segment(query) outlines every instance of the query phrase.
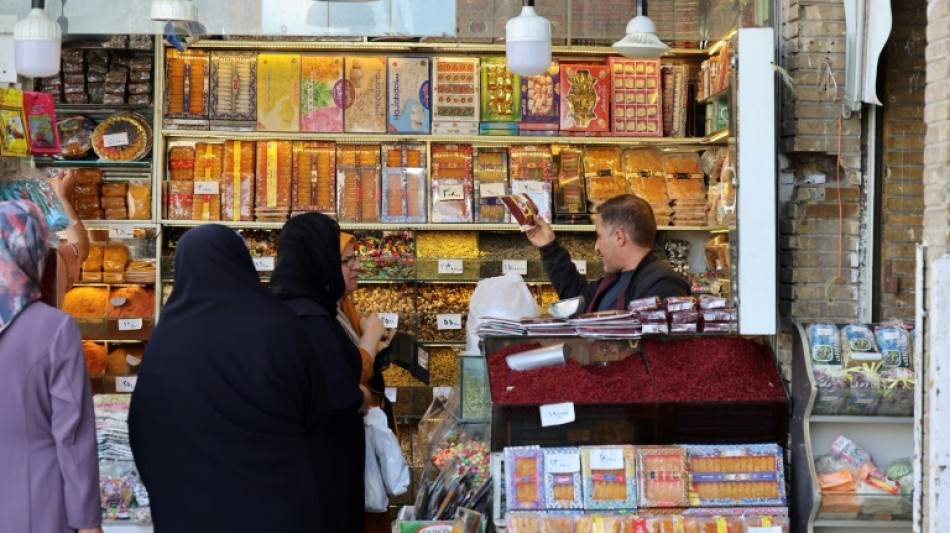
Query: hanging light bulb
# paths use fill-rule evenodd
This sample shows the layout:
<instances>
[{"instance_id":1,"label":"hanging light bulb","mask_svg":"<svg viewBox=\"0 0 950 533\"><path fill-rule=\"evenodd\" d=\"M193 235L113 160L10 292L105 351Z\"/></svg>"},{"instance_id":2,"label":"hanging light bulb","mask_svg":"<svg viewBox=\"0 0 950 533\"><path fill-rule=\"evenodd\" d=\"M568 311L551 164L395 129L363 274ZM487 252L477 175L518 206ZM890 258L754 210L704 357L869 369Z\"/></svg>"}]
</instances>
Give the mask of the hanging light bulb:
<instances>
[{"instance_id":1,"label":"hanging light bulb","mask_svg":"<svg viewBox=\"0 0 950 533\"><path fill-rule=\"evenodd\" d=\"M670 48L657 37L655 24L646 14L646 0L638 0L637 5L638 11L637 15L629 21L626 27L626 36L613 44L613 48L620 54L624 56L639 59L656 59Z\"/></svg>"},{"instance_id":2,"label":"hanging light bulb","mask_svg":"<svg viewBox=\"0 0 950 533\"><path fill-rule=\"evenodd\" d=\"M534 0L522 0L523 9L520 15L509 20L506 25L506 53L507 67L511 72L524 76L530 76L540 74L547 71L551 62L551 28L549 20L536 14L534 7Z\"/></svg>"},{"instance_id":3,"label":"hanging light bulb","mask_svg":"<svg viewBox=\"0 0 950 533\"><path fill-rule=\"evenodd\" d=\"M30 77L48 77L57 74L60 69L60 54L62 37L60 26L45 13L45 0L33 0L31 10L28 15L16 23L14 29L15 70L20 75Z\"/></svg>"},{"instance_id":4,"label":"hanging light bulb","mask_svg":"<svg viewBox=\"0 0 950 533\"><path fill-rule=\"evenodd\" d=\"M191 0L152 0L150 14L150 18L155 21L171 21L194 22L198 20L198 12L197 5Z\"/></svg>"}]
</instances>

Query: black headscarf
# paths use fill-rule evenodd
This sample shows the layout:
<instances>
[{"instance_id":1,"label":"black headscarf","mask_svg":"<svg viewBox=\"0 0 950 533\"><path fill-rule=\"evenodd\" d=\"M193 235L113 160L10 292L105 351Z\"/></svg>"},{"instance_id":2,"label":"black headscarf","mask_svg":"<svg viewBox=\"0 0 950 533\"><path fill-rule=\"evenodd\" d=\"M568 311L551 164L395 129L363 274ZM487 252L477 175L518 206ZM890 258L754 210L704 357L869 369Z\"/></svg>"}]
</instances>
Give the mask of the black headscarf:
<instances>
[{"instance_id":1,"label":"black headscarf","mask_svg":"<svg viewBox=\"0 0 950 533\"><path fill-rule=\"evenodd\" d=\"M320 530L313 451L309 443L327 414L325 380L302 326L286 305L261 285L243 240L232 230L217 224L189 230L179 242L175 257L176 271L174 290L145 351L129 413L130 440L140 474L151 497L152 513L157 533L219 530L312 532Z\"/></svg>"},{"instance_id":2,"label":"black headscarf","mask_svg":"<svg viewBox=\"0 0 950 533\"><path fill-rule=\"evenodd\" d=\"M285 224L281 233L276 267L271 280L272 289L281 299L305 298L316 302L326 309L331 315L335 315L338 302L345 292L345 284L342 273L339 246L339 226L336 221L321 213L309 212L295 217Z\"/></svg>"}]
</instances>

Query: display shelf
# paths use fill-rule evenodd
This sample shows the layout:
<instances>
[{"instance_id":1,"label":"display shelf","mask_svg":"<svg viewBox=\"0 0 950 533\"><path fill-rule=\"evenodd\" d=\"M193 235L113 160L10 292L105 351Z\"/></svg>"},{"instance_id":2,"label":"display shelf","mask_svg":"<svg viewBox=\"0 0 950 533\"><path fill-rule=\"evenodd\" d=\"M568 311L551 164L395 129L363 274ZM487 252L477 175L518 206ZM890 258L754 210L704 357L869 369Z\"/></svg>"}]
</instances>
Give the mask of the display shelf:
<instances>
[{"instance_id":1,"label":"display shelf","mask_svg":"<svg viewBox=\"0 0 950 533\"><path fill-rule=\"evenodd\" d=\"M158 224L154 219L142 220L91 220L83 219L82 222L87 229L107 229L110 227L115 227L149 229L158 229Z\"/></svg>"},{"instance_id":2,"label":"display shelf","mask_svg":"<svg viewBox=\"0 0 950 533\"><path fill-rule=\"evenodd\" d=\"M814 527L835 528L867 528L876 529L899 528L905 528L910 529L913 523L909 520L887 521L851 520L820 519L815 521Z\"/></svg>"},{"instance_id":3,"label":"display shelf","mask_svg":"<svg viewBox=\"0 0 950 533\"><path fill-rule=\"evenodd\" d=\"M878 416L862 416L830 415L813 415L809 420L814 423L843 423L847 424L851 423L872 424L914 424L914 417Z\"/></svg>"},{"instance_id":4,"label":"display shelf","mask_svg":"<svg viewBox=\"0 0 950 533\"><path fill-rule=\"evenodd\" d=\"M448 224L413 223L396 223L392 224L376 223L340 223L340 229L344 231L397 231L401 230L418 231L500 231L511 232L522 231L517 224L492 224L470 223ZM189 228L209 224L220 224L228 227L254 229L279 229L283 227L284 222L232 221L209 221L160 219L159 223L164 226ZM737 226L658 226L656 230L669 232L682 231L718 233L727 233L735 230ZM588 225L552 224L551 228L556 232L594 232L595 225Z\"/></svg>"},{"instance_id":5,"label":"display shelf","mask_svg":"<svg viewBox=\"0 0 950 533\"><path fill-rule=\"evenodd\" d=\"M421 134L325 133L299 132L193 130L176 130L164 129L160 134L169 139L193 139L198 140L209 139L255 141L261 140L322 141L332 141L355 144L365 144L395 142L426 142L486 145L537 144L652 146L676 148L701 147L724 144L724 140L730 133L726 129L706 137L616 137L554 136L550 137L516 136L442 135Z\"/></svg>"},{"instance_id":6,"label":"display shelf","mask_svg":"<svg viewBox=\"0 0 950 533\"><path fill-rule=\"evenodd\" d=\"M698 99L696 103L702 104L706 104L714 102L728 102L731 94L731 87L727 87L704 98Z\"/></svg>"},{"instance_id":7,"label":"display shelf","mask_svg":"<svg viewBox=\"0 0 950 533\"><path fill-rule=\"evenodd\" d=\"M95 104L56 104L55 108L57 115L66 115L79 114L83 115L92 114L110 114L120 112L130 111L139 113L148 118L153 114L153 105L135 105L129 104L117 105Z\"/></svg>"},{"instance_id":8,"label":"display shelf","mask_svg":"<svg viewBox=\"0 0 950 533\"><path fill-rule=\"evenodd\" d=\"M147 170L151 169L152 162L150 160L128 161L119 162L117 161L108 161L100 159L88 160L57 159L52 157L36 156L33 159L37 167L83 168L88 167L126 169L140 169Z\"/></svg>"}]
</instances>

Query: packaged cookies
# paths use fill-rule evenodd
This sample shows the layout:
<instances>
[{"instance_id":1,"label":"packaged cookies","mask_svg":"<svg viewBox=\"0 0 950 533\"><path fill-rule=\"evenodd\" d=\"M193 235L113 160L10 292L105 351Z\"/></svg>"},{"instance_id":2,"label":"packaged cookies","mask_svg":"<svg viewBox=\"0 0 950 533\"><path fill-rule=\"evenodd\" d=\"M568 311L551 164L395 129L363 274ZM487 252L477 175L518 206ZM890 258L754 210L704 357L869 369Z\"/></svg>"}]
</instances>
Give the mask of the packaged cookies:
<instances>
[{"instance_id":1,"label":"packaged cookies","mask_svg":"<svg viewBox=\"0 0 950 533\"><path fill-rule=\"evenodd\" d=\"M661 97L661 72L659 59L647 60L637 60L620 57L609 57L608 62L611 72L611 130L613 135L620 136L663 137L663 103Z\"/></svg>"},{"instance_id":2,"label":"packaged cookies","mask_svg":"<svg viewBox=\"0 0 950 533\"><path fill-rule=\"evenodd\" d=\"M558 60L554 58L547 72L534 76L522 77L522 122L536 122L552 124L555 128L559 127L560 92L559 81L560 66Z\"/></svg>"},{"instance_id":3,"label":"packaged cookies","mask_svg":"<svg viewBox=\"0 0 950 533\"><path fill-rule=\"evenodd\" d=\"M220 187L222 220L235 221L249 221L254 220L256 152L256 143L252 141L226 141L224 145L224 163L223 174Z\"/></svg>"},{"instance_id":4,"label":"packaged cookies","mask_svg":"<svg viewBox=\"0 0 950 533\"><path fill-rule=\"evenodd\" d=\"M544 508L544 490L543 486L544 472L544 457L539 446L529 446L525 447L505 447L506 498L508 510L539 510Z\"/></svg>"},{"instance_id":5,"label":"packaged cookies","mask_svg":"<svg viewBox=\"0 0 950 533\"><path fill-rule=\"evenodd\" d=\"M583 502L580 449L571 447L572 448L543 448L544 464L544 483L545 505L546 509L583 509Z\"/></svg>"},{"instance_id":6,"label":"packaged cookies","mask_svg":"<svg viewBox=\"0 0 950 533\"><path fill-rule=\"evenodd\" d=\"M470 145L441 144L432 146L431 213L431 223L464 223L473 221L473 189L472 164L472 149Z\"/></svg>"},{"instance_id":7,"label":"packaged cookies","mask_svg":"<svg viewBox=\"0 0 950 533\"><path fill-rule=\"evenodd\" d=\"M195 150L193 145L181 145L179 146L171 146L168 151L168 179L172 181L189 181L194 179L194 166Z\"/></svg>"},{"instance_id":8,"label":"packaged cookies","mask_svg":"<svg viewBox=\"0 0 950 533\"><path fill-rule=\"evenodd\" d=\"M151 181L147 179L129 179L128 184L127 202L128 216L129 220L148 220L152 218L151 210L152 204Z\"/></svg>"},{"instance_id":9,"label":"packaged cookies","mask_svg":"<svg viewBox=\"0 0 950 533\"><path fill-rule=\"evenodd\" d=\"M324 56L302 55L301 60L301 132L343 132L344 99L343 92L344 58L340 56Z\"/></svg>"},{"instance_id":10,"label":"packaged cookies","mask_svg":"<svg viewBox=\"0 0 950 533\"><path fill-rule=\"evenodd\" d=\"M212 128L227 130L254 130L256 126L257 112L257 53L216 51L211 53L210 87L210 123Z\"/></svg>"},{"instance_id":11,"label":"packaged cookies","mask_svg":"<svg viewBox=\"0 0 950 533\"><path fill-rule=\"evenodd\" d=\"M197 143L195 149L195 156L193 209L192 220L215 221L221 219L221 207L220 184L223 172L224 154L224 148L222 144L204 143Z\"/></svg>"},{"instance_id":12,"label":"packaged cookies","mask_svg":"<svg viewBox=\"0 0 950 533\"><path fill-rule=\"evenodd\" d=\"M332 216L336 215L335 193L336 189L336 151L335 144L331 142L297 141L293 146L292 214L301 213L309 211L317 211Z\"/></svg>"},{"instance_id":13,"label":"packaged cookies","mask_svg":"<svg viewBox=\"0 0 950 533\"><path fill-rule=\"evenodd\" d=\"M510 216L501 199L509 194L508 177L508 153L506 148L477 148L474 157L474 165L475 221L483 223L504 223L510 221Z\"/></svg>"},{"instance_id":14,"label":"packaged cookies","mask_svg":"<svg viewBox=\"0 0 950 533\"><path fill-rule=\"evenodd\" d=\"M615 446L589 446L581 447L582 461L582 471L584 486L584 508L588 510L617 509L633 509L637 507L636 466L634 447L626 445Z\"/></svg>"},{"instance_id":15,"label":"packaged cookies","mask_svg":"<svg viewBox=\"0 0 950 533\"><path fill-rule=\"evenodd\" d=\"M481 59L481 121L486 122L516 122L521 120L521 77L508 70L506 61L504 57L487 57Z\"/></svg>"},{"instance_id":16,"label":"packaged cookies","mask_svg":"<svg viewBox=\"0 0 950 533\"><path fill-rule=\"evenodd\" d=\"M286 220L289 214L291 205L291 190L293 158L291 141L258 141L256 154L257 170L255 204L255 219L261 221L281 221Z\"/></svg>"},{"instance_id":17,"label":"packaged cookies","mask_svg":"<svg viewBox=\"0 0 950 533\"><path fill-rule=\"evenodd\" d=\"M361 57L345 57L345 94L344 131L349 132L384 133L387 129L387 108L386 72L387 66L385 57Z\"/></svg>"},{"instance_id":18,"label":"packaged cookies","mask_svg":"<svg viewBox=\"0 0 950 533\"><path fill-rule=\"evenodd\" d=\"M642 446L637 448L637 468L639 495L639 502L641 507L685 507L689 505L687 494L688 477L687 472L687 454L684 449L676 447Z\"/></svg>"},{"instance_id":19,"label":"packaged cookies","mask_svg":"<svg viewBox=\"0 0 950 533\"><path fill-rule=\"evenodd\" d=\"M426 223L426 190L425 168L420 168L398 167L400 168L384 168L382 179L382 223Z\"/></svg>"},{"instance_id":20,"label":"packaged cookies","mask_svg":"<svg viewBox=\"0 0 950 533\"><path fill-rule=\"evenodd\" d=\"M301 60L299 54L276 54L260 53L257 59L257 129L261 131L274 131L295 132L300 130L300 113L301 99L300 94L301 72L300 66Z\"/></svg>"},{"instance_id":21,"label":"packaged cookies","mask_svg":"<svg viewBox=\"0 0 950 533\"><path fill-rule=\"evenodd\" d=\"M430 109L431 105L430 88L430 59L423 57L389 57L388 62L388 131L394 133L430 133Z\"/></svg>"},{"instance_id":22,"label":"packaged cookies","mask_svg":"<svg viewBox=\"0 0 950 533\"><path fill-rule=\"evenodd\" d=\"M781 447L773 444L753 445L685 445L690 457L690 506L786 506L784 466Z\"/></svg>"},{"instance_id":23,"label":"packaged cookies","mask_svg":"<svg viewBox=\"0 0 950 533\"><path fill-rule=\"evenodd\" d=\"M181 51L169 49L166 56L165 93L165 114L164 127L172 129L207 129L209 125L208 103L209 81L209 58L208 53L196 50Z\"/></svg>"},{"instance_id":24,"label":"packaged cookies","mask_svg":"<svg viewBox=\"0 0 950 533\"><path fill-rule=\"evenodd\" d=\"M433 131L436 131L436 122L478 122L480 109L479 94L480 79L479 74L479 60L475 58L447 57L437 57L433 59L432 90L433 105L432 109Z\"/></svg>"}]
</instances>

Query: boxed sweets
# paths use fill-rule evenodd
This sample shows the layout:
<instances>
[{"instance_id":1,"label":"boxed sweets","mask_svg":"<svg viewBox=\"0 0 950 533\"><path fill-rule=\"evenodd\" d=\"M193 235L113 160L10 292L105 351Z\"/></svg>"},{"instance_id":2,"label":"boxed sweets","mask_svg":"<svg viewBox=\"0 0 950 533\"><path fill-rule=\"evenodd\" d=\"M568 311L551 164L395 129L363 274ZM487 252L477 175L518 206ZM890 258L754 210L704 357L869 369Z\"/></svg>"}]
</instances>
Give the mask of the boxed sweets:
<instances>
[{"instance_id":1,"label":"boxed sweets","mask_svg":"<svg viewBox=\"0 0 950 533\"><path fill-rule=\"evenodd\" d=\"M231 221L254 221L255 180L256 158L256 143L252 141L225 141L224 146L224 157L223 174L220 186L222 220Z\"/></svg>"},{"instance_id":2,"label":"boxed sweets","mask_svg":"<svg viewBox=\"0 0 950 533\"><path fill-rule=\"evenodd\" d=\"M207 129L209 125L208 95L209 91L209 55L205 52L194 50L183 52L169 49L166 58L165 89L165 110L164 127L172 129Z\"/></svg>"},{"instance_id":3,"label":"boxed sweets","mask_svg":"<svg viewBox=\"0 0 950 533\"><path fill-rule=\"evenodd\" d=\"M525 447L505 447L506 499L508 510L537 510L544 509L544 456L539 446L529 446Z\"/></svg>"},{"instance_id":4,"label":"boxed sweets","mask_svg":"<svg viewBox=\"0 0 950 533\"><path fill-rule=\"evenodd\" d=\"M387 79L386 74L387 66L385 57L345 57L344 132L386 133L387 128Z\"/></svg>"},{"instance_id":5,"label":"boxed sweets","mask_svg":"<svg viewBox=\"0 0 950 533\"><path fill-rule=\"evenodd\" d=\"M211 53L210 92L210 124L213 129L252 131L256 129L257 111L257 54L244 52L216 52Z\"/></svg>"},{"instance_id":6,"label":"boxed sweets","mask_svg":"<svg viewBox=\"0 0 950 533\"><path fill-rule=\"evenodd\" d=\"M611 70L611 115L612 133L616 136L638 136L661 137L663 132L662 104L660 82L661 74L659 60L638 60L616 57L611 57L607 59Z\"/></svg>"},{"instance_id":7,"label":"boxed sweets","mask_svg":"<svg viewBox=\"0 0 950 533\"><path fill-rule=\"evenodd\" d=\"M683 200L706 200L706 190L704 176L699 155L692 152L682 152L680 153L670 153L663 156L663 170L666 176L666 184L670 200L674 201Z\"/></svg>"},{"instance_id":8,"label":"boxed sweets","mask_svg":"<svg viewBox=\"0 0 950 533\"><path fill-rule=\"evenodd\" d=\"M344 58L340 56L327 56L301 55L301 107L300 132L343 132L344 108Z\"/></svg>"},{"instance_id":9,"label":"boxed sweets","mask_svg":"<svg viewBox=\"0 0 950 533\"><path fill-rule=\"evenodd\" d=\"M558 165L557 178L555 182L555 217L570 220L575 216L587 213L587 208L583 161L583 151L579 148L563 146L559 148L559 152L556 158Z\"/></svg>"},{"instance_id":10,"label":"boxed sweets","mask_svg":"<svg viewBox=\"0 0 950 533\"><path fill-rule=\"evenodd\" d=\"M421 143L402 142L400 143L389 143L381 145L382 157L382 163L385 168L397 168L401 167L414 168L425 168L427 164L426 149L425 144Z\"/></svg>"},{"instance_id":11,"label":"boxed sweets","mask_svg":"<svg viewBox=\"0 0 950 533\"><path fill-rule=\"evenodd\" d=\"M585 510L632 509L637 508L636 467L635 451L633 447L628 445L618 445L614 446L581 446L584 505Z\"/></svg>"},{"instance_id":12,"label":"boxed sweets","mask_svg":"<svg viewBox=\"0 0 950 533\"><path fill-rule=\"evenodd\" d=\"M620 148L604 147L587 147L584 154L584 168L588 200L592 209L610 199L628 192L626 180L622 172L622 152Z\"/></svg>"},{"instance_id":13,"label":"boxed sweets","mask_svg":"<svg viewBox=\"0 0 950 533\"><path fill-rule=\"evenodd\" d=\"M516 122L521 120L522 112L521 77L508 69L505 57L487 57L481 59L481 121L486 122Z\"/></svg>"},{"instance_id":14,"label":"boxed sweets","mask_svg":"<svg viewBox=\"0 0 950 533\"><path fill-rule=\"evenodd\" d=\"M781 447L774 444L756 444L752 445L685 445L690 457L690 505L700 507L733 506L786 506L783 456Z\"/></svg>"},{"instance_id":15,"label":"boxed sweets","mask_svg":"<svg viewBox=\"0 0 950 533\"><path fill-rule=\"evenodd\" d=\"M575 447L567 448L542 448L544 459L544 483L545 509L583 509L584 503L583 498L580 453L580 449Z\"/></svg>"},{"instance_id":16,"label":"boxed sweets","mask_svg":"<svg viewBox=\"0 0 950 533\"><path fill-rule=\"evenodd\" d=\"M382 185L382 211L381 218L383 223L426 223L426 181L424 168L395 167L395 168L383 168Z\"/></svg>"},{"instance_id":17,"label":"boxed sweets","mask_svg":"<svg viewBox=\"0 0 950 533\"><path fill-rule=\"evenodd\" d=\"M548 221L552 221L553 197L553 159L550 147L546 146L528 145L530 146L512 146L509 150L510 167L509 171L512 195L523 194L528 195L540 210L538 214Z\"/></svg>"},{"instance_id":18,"label":"boxed sweets","mask_svg":"<svg viewBox=\"0 0 950 533\"><path fill-rule=\"evenodd\" d=\"M296 214L312 211L317 211L327 215L335 217L336 213L336 187L335 183L336 175L336 150L334 142L308 141L294 141L293 147L292 201L291 214Z\"/></svg>"},{"instance_id":19,"label":"boxed sweets","mask_svg":"<svg viewBox=\"0 0 950 533\"><path fill-rule=\"evenodd\" d=\"M222 144L202 143L196 143L195 149L193 203L192 220L215 221L220 220L221 214L220 182L223 174L223 162L224 149Z\"/></svg>"},{"instance_id":20,"label":"boxed sweets","mask_svg":"<svg viewBox=\"0 0 950 533\"><path fill-rule=\"evenodd\" d=\"M257 129L261 131L272 131L295 132L300 131L300 115L301 99L300 95L301 77L301 56L297 54L282 54L260 53L257 59Z\"/></svg>"},{"instance_id":21,"label":"boxed sweets","mask_svg":"<svg viewBox=\"0 0 950 533\"><path fill-rule=\"evenodd\" d=\"M430 71L430 59L423 57L389 57L388 62L388 131L392 133L430 133L431 116Z\"/></svg>"},{"instance_id":22,"label":"boxed sweets","mask_svg":"<svg viewBox=\"0 0 950 533\"><path fill-rule=\"evenodd\" d=\"M688 478L687 471L687 451L679 447L642 446L637 448L637 467L639 503L640 507L685 507L689 505L687 493Z\"/></svg>"},{"instance_id":23,"label":"boxed sweets","mask_svg":"<svg viewBox=\"0 0 950 533\"><path fill-rule=\"evenodd\" d=\"M559 129L560 111L559 83L560 65L558 59L553 59L548 72L532 76L522 77L521 82L522 106L522 122L533 123L545 123L555 129Z\"/></svg>"},{"instance_id":24,"label":"boxed sweets","mask_svg":"<svg viewBox=\"0 0 950 533\"><path fill-rule=\"evenodd\" d=\"M292 200L291 186L292 182L293 154L292 141L258 141L256 158L257 168L255 190L255 219L261 221L285 221L289 214Z\"/></svg>"},{"instance_id":25,"label":"boxed sweets","mask_svg":"<svg viewBox=\"0 0 950 533\"><path fill-rule=\"evenodd\" d=\"M338 145L337 150L337 202L339 221L344 222L379 222L381 218L380 192L381 184L380 150L378 146Z\"/></svg>"},{"instance_id":26,"label":"boxed sweets","mask_svg":"<svg viewBox=\"0 0 950 533\"><path fill-rule=\"evenodd\" d=\"M610 76L610 69L607 65L560 63L560 129L565 131L584 132L609 132L609 116L608 107Z\"/></svg>"},{"instance_id":27,"label":"boxed sweets","mask_svg":"<svg viewBox=\"0 0 950 533\"><path fill-rule=\"evenodd\" d=\"M687 128L688 118L691 108L689 100L689 66L684 64L662 65L662 99L663 135L669 137L684 137L688 135ZM711 111L715 105L708 105L706 110ZM707 135L713 132L709 129Z\"/></svg>"},{"instance_id":28,"label":"boxed sweets","mask_svg":"<svg viewBox=\"0 0 950 533\"><path fill-rule=\"evenodd\" d=\"M479 74L479 59L473 58L434 57L433 62L432 85L432 109L433 133L436 129L436 123L441 121L460 122L478 122L480 109L479 92L480 79Z\"/></svg>"},{"instance_id":29,"label":"boxed sweets","mask_svg":"<svg viewBox=\"0 0 950 533\"><path fill-rule=\"evenodd\" d=\"M461 223L473 221L473 198L472 149L471 145L440 144L432 146L431 213L431 223Z\"/></svg>"},{"instance_id":30,"label":"boxed sweets","mask_svg":"<svg viewBox=\"0 0 950 533\"><path fill-rule=\"evenodd\" d=\"M474 157L475 196L475 221L485 223L503 223L511 221L509 215L501 199L509 193L508 182L508 150L503 148L477 148Z\"/></svg>"}]
</instances>

